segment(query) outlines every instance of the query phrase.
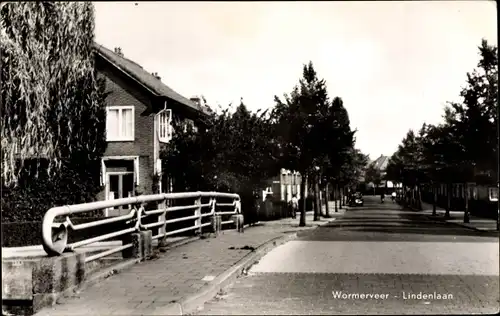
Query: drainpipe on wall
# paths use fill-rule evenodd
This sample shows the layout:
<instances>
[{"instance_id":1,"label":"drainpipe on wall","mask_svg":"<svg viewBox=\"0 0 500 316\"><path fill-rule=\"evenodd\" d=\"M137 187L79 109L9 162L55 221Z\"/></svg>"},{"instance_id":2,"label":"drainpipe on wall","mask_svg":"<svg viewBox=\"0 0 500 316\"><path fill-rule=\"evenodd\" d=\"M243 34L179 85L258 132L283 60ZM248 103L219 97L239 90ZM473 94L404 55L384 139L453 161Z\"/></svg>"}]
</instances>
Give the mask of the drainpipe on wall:
<instances>
[{"instance_id":1,"label":"drainpipe on wall","mask_svg":"<svg viewBox=\"0 0 500 316\"><path fill-rule=\"evenodd\" d=\"M154 114L153 131L153 169L154 174L158 176L157 179L158 183L157 184L159 192L160 194L162 191L161 185L162 181L162 177L161 173L158 173L159 169L161 165L159 148L158 121L159 113ZM158 218L159 221L165 221L166 218L165 215L160 215ZM159 231L160 234L164 234L165 230L163 226L160 226ZM167 205L163 201L159 207L160 208L165 208ZM167 102L165 100L164 108L168 107L167 106Z\"/></svg>"}]
</instances>

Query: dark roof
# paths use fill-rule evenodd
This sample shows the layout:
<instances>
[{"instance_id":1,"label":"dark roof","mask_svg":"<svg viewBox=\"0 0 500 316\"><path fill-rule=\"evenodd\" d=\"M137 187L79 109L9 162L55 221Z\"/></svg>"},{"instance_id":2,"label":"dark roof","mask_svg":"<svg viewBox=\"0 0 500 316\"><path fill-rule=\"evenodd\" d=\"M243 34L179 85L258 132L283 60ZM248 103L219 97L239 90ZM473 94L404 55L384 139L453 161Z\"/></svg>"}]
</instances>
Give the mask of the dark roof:
<instances>
[{"instance_id":1,"label":"dark roof","mask_svg":"<svg viewBox=\"0 0 500 316\"><path fill-rule=\"evenodd\" d=\"M206 109L199 106L192 101L184 97L166 85L159 79L136 63L116 53L97 43L94 44L95 48L100 55L115 65L115 66L151 91L153 94L171 99L179 103L202 113L207 114Z\"/></svg>"},{"instance_id":2,"label":"dark roof","mask_svg":"<svg viewBox=\"0 0 500 316\"><path fill-rule=\"evenodd\" d=\"M375 168L379 170L386 170L389 160L389 158L390 157L381 155L380 157L376 159L373 163Z\"/></svg>"}]
</instances>

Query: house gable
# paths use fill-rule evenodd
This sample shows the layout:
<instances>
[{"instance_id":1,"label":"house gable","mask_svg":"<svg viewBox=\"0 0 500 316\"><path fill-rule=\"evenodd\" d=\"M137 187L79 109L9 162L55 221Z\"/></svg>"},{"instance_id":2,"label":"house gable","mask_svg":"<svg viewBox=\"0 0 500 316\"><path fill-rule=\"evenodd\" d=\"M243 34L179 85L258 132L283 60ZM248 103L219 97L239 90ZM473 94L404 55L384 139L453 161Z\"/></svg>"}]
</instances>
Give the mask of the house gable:
<instances>
[{"instance_id":1,"label":"house gable","mask_svg":"<svg viewBox=\"0 0 500 316\"><path fill-rule=\"evenodd\" d=\"M98 44L95 44L96 54L102 60L112 65L117 70L122 72L123 76L134 82L137 90L141 90L145 93L150 95L153 101L152 106L152 111L155 112L162 110L165 106L165 100L169 108L185 117L196 120L209 114L207 110L196 103L182 96L166 85L156 76L148 72L136 63Z\"/></svg>"},{"instance_id":2,"label":"house gable","mask_svg":"<svg viewBox=\"0 0 500 316\"><path fill-rule=\"evenodd\" d=\"M203 118L208 116L208 112L196 103L181 96L162 83L160 79L144 70L141 66L130 60L99 45L96 45L95 59L98 76L105 79L107 96L106 103L108 109L119 110L112 115L120 115L133 108L133 140L124 138L131 137L127 130L125 137L119 132L116 133L116 141L109 139L102 163L103 182L110 181L108 176L113 172L111 168L115 160L130 160L128 166L133 160L137 190L145 194L152 193L155 174L161 174L161 163L159 155L160 147L166 145L159 142L160 138L159 132L160 126L165 126L165 121L161 125L159 112L167 108L171 110L171 116L176 122L193 120L196 125L202 125ZM122 120L113 118L116 131L121 131L121 126L125 126ZM124 121L130 124L128 117ZM103 197L108 193L104 192ZM134 157L131 161L130 157Z\"/></svg>"}]
</instances>

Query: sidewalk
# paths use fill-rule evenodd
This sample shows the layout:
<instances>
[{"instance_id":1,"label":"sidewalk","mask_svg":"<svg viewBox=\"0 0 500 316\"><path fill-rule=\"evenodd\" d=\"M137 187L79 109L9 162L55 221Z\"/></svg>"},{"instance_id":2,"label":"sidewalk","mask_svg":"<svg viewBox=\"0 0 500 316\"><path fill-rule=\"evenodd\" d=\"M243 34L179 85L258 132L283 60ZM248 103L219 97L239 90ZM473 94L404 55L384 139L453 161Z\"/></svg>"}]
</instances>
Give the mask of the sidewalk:
<instances>
[{"instance_id":1,"label":"sidewalk","mask_svg":"<svg viewBox=\"0 0 500 316\"><path fill-rule=\"evenodd\" d=\"M480 231L497 231L496 222L495 220L491 219L482 218L470 215L470 223L463 223L464 212L456 211L450 211L450 218L445 220L445 209L436 206L436 216L432 216L433 205L428 203L422 202L422 206L423 210L418 212L423 214L434 220L445 221L445 222Z\"/></svg>"},{"instance_id":2,"label":"sidewalk","mask_svg":"<svg viewBox=\"0 0 500 316\"><path fill-rule=\"evenodd\" d=\"M70 297L61 298L54 307L43 309L35 315L169 315L189 312L184 307L187 301L200 300L200 293L205 292L203 299L211 299L216 293L211 293L213 287L217 291L223 286L221 278L229 279L228 270L241 273L240 263L250 256L251 264L259 259L256 255L265 255L259 247L266 245L266 251L293 237L297 232L314 228L326 224L335 219L323 219L313 222L313 212L308 212L306 219L307 227L298 227L299 218L265 222L245 229L244 233L238 233L234 230L222 232L217 238L202 239L168 250L164 253L156 252L153 259L137 264L102 281L88 286ZM288 239L280 238L287 235Z\"/></svg>"}]
</instances>

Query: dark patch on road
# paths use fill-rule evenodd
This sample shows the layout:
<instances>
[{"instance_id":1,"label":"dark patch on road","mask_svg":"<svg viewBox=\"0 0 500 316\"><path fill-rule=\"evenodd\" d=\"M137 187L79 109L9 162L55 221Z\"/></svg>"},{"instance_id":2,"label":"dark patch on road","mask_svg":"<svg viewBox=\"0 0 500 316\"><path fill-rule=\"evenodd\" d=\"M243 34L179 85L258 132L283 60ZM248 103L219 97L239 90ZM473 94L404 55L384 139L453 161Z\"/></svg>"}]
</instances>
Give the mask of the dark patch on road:
<instances>
[{"instance_id":1,"label":"dark patch on road","mask_svg":"<svg viewBox=\"0 0 500 316\"><path fill-rule=\"evenodd\" d=\"M379 204L372 198L368 198L364 207L351 208L340 218L312 231L298 232L299 240L310 241L383 241L406 242L410 241L423 242L498 242L499 232L483 232L440 221L431 220L426 215L403 210L401 206L394 204Z\"/></svg>"},{"instance_id":2,"label":"dark patch on road","mask_svg":"<svg viewBox=\"0 0 500 316\"><path fill-rule=\"evenodd\" d=\"M231 250L250 250L251 252L255 251L255 247L250 246L246 245L242 247L236 247L232 246L227 249Z\"/></svg>"}]
</instances>

